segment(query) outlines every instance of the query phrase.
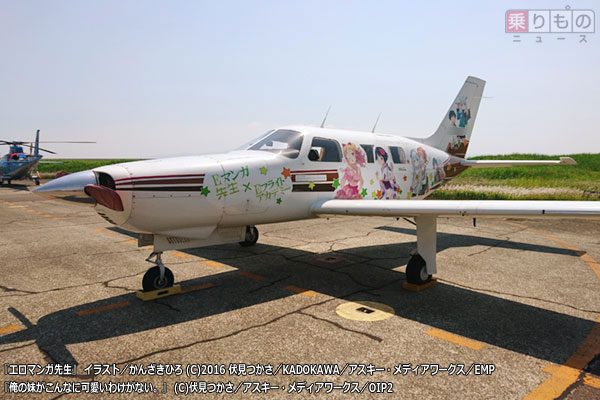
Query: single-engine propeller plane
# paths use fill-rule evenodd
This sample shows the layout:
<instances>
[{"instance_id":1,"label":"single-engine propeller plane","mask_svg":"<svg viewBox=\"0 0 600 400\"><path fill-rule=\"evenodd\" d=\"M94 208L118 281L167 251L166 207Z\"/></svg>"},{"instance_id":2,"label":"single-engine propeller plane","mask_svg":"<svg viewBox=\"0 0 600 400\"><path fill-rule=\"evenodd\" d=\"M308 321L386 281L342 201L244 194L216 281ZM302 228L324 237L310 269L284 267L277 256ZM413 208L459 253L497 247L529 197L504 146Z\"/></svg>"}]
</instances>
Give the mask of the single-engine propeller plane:
<instances>
[{"instance_id":1,"label":"single-engine propeller plane","mask_svg":"<svg viewBox=\"0 0 600 400\"><path fill-rule=\"evenodd\" d=\"M468 77L434 134L424 139L308 126L287 126L272 130L236 150L226 153L131 162L101 167L59 178L35 190L63 198L84 193L96 200L96 211L109 222L139 234L139 245L153 245L153 251L147 260L155 265L144 275L142 285L145 291L171 287L174 282L173 274L161 261L163 251L238 242L245 246L256 244L259 235L256 225L335 215L382 216L415 218L418 248L406 266L406 281L419 285L427 283L436 271L436 218L447 216L600 217L600 202L566 201L479 201L423 200L427 195L468 168L504 167L518 165L568 165L576 162L566 156L554 161L470 160L465 158L485 84L480 78Z\"/></svg>"},{"instance_id":2,"label":"single-engine propeller plane","mask_svg":"<svg viewBox=\"0 0 600 400\"><path fill-rule=\"evenodd\" d=\"M0 158L0 186L6 182L10 185L12 180L27 179L34 181L36 185L40 185L40 177L37 168L43 157L39 151L56 154L56 152L39 147L39 143L95 143L84 141L48 141L40 142L39 138L40 130L37 130L36 137L34 142L11 140L13 141L0 140L0 145L9 145L9 153ZM23 145L28 145L30 149L29 153L24 153Z\"/></svg>"}]
</instances>

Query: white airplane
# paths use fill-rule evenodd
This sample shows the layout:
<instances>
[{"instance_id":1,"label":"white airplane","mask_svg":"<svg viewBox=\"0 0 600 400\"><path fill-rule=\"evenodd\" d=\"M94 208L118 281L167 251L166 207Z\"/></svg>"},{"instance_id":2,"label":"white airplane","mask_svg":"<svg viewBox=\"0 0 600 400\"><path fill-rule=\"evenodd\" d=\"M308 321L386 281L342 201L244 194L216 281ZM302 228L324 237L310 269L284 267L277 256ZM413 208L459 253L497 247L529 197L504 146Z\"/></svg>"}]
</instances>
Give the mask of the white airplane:
<instances>
[{"instance_id":1,"label":"white airplane","mask_svg":"<svg viewBox=\"0 0 600 400\"><path fill-rule=\"evenodd\" d=\"M153 252L146 260L156 265L145 273L142 284L144 291L168 288L174 284L173 273L162 263L161 254L168 250L192 248L237 242L245 246L256 244L259 235L256 225L305 219L333 215L412 217L416 222L417 248L406 267L406 278L409 283L420 285L428 282L436 271L436 222L438 217L455 216L600 217L600 202L566 201L486 201L422 200L428 195L467 168L500 167L519 165L563 165L576 164L571 158L563 157L556 161L468 160L465 156L486 81L473 77L468 77L435 133L424 139L408 138L391 135L307 126L288 126L272 130L236 150L226 153L131 162L101 167L56 179L34 190L64 198L84 193L96 201L95 210L108 222L139 234L139 245L153 245Z\"/></svg>"}]
</instances>

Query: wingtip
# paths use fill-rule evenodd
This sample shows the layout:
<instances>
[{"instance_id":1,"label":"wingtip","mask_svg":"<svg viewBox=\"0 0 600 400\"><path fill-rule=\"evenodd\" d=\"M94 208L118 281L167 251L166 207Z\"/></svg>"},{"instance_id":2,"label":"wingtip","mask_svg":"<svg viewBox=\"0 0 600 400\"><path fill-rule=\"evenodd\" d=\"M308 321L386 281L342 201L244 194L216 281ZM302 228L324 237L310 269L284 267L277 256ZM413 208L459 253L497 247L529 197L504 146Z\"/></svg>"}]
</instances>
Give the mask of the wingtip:
<instances>
[{"instance_id":1,"label":"wingtip","mask_svg":"<svg viewBox=\"0 0 600 400\"><path fill-rule=\"evenodd\" d=\"M573 165L577 165L577 163L573 158L569 157L560 157L560 164Z\"/></svg>"}]
</instances>

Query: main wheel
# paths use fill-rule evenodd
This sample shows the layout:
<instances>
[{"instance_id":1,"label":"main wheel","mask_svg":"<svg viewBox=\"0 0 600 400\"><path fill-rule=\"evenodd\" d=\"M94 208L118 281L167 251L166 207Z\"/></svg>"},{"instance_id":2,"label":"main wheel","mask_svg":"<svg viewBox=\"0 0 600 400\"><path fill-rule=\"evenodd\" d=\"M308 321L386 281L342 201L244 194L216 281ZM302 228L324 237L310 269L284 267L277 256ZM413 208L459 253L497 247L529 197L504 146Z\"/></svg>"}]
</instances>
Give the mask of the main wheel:
<instances>
[{"instance_id":1,"label":"main wheel","mask_svg":"<svg viewBox=\"0 0 600 400\"><path fill-rule=\"evenodd\" d=\"M238 243L242 246L250 246L254 245L258 241L259 235L258 229L254 226L247 226L246 229L245 240Z\"/></svg>"},{"instance_id":2,"label":"main wheel","mask_svg":"<svg viewBox=\"0 0 600 400\"><path fill-rule=\"evenodd\" d=\"M160 276L160 268L156 266L149 269L145 274L142 281L142 286L144 291L150 291L172 287L174 283L174 276L171 270L165 267L165 272L164 277L161 281Z\"/></svg>"},{"instance_id":3,"label":"main wheel","mask_svg":"<svg viewBox=\"0 0 600 400\"><path fill-rule=\"evenodd\" d=\"M40 184L40 180L38 179L34 179L34 182L36 186L39 186Z\"/></svg>"},{"instance_id":4,"label":"main wheel","mask_svg":"<svg viewBox=\"0 0 600 400\"><path fill-rule=\"evenodd\" d=\"M427 273L426 264L425 260L418 254L414 254L411 258L408 263L406 269L406 277L408 283L420 285L426 283L431 280L432 276Z\"/></svg>"}]
</instances>

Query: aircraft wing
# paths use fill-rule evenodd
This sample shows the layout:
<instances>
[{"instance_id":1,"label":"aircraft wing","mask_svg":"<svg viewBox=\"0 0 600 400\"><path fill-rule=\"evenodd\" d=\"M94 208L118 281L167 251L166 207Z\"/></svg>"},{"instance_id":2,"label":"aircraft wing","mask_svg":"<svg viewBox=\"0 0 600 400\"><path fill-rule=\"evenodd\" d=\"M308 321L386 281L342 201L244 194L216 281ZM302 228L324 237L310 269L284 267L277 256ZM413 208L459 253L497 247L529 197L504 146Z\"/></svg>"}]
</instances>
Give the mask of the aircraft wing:
<instances>
[{"instance_id":1,"label":"aircraft wing","mask_svg":"<svg viewBox=\"0 0 600 400\"><path fill-rule=\"evenodd\" d=\"M317 216L338 215L407 217L429 216L444 217L460 216L471 217L487 216L498 217L518 216L535 217L593 218L600 218L600 201L546 201L494 200L391 200L387 201L367 200L326 200L314 203L310 210Z\"/></svg>"},{"instance_id":2,"label":"aircraft wing","mask_svg":"<svg viewBox=\"0 0 600 400\"><path fill-rule=\"evenodd\" d=\"M513 166L530 166L553 165L576 165L577 163L572 157L560 157L559 160L461 160L460 165L476 168L510 167Z\"/></svg>"}]
</instances>

